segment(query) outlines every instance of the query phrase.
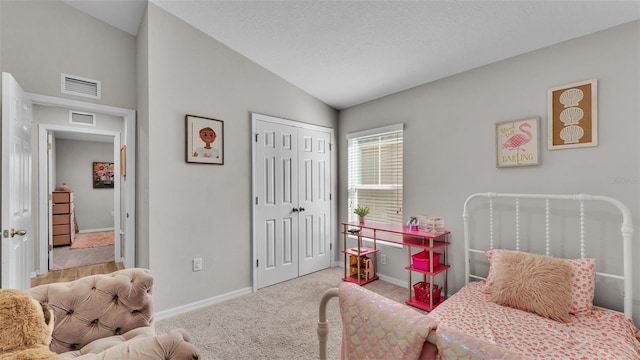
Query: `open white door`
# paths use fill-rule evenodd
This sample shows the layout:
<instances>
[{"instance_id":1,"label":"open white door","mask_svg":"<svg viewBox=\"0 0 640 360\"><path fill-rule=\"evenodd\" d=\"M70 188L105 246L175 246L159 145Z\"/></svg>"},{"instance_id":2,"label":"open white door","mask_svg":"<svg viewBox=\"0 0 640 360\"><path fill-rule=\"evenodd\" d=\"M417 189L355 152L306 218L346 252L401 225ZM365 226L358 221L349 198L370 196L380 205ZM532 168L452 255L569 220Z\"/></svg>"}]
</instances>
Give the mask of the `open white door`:
<instances>
[{"instance_id":1,"label":"open white door","mask_svg":"<svg viewBox=\"0 0 640 360\"><path fill-rule=\"evenodd\" d=\"M2 181L1 215L2 227L2 258L0 288L10 288L25 289L30 288L30 261L32 252L31 193L31 130L32 108L31 103L20 86L10 73L2 73Z\"/></svg>"}]
</instances>

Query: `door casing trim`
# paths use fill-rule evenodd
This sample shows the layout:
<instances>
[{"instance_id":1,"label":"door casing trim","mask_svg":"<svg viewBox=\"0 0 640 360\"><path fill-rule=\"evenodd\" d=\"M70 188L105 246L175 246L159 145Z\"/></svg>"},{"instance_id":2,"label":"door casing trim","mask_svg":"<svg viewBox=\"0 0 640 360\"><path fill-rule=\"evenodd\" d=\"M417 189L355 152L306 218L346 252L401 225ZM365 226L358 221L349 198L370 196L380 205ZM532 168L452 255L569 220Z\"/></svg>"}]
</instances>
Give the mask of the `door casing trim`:
<instances>
[{"instance_id":1,"label":"door casing trim","mask_svg":"<svg viewBox=\"0 0 640 360\"><path fill-rule=\"evenodd\" d=\"M38 191L39 233L40 235L38 243L39 255L39 265L38 274L46 273L43 269L49 270L49 266L47 266L48 254L49 235L48 231L50 227L48 211L49 207L48 197L49 191L47 184L50 171L47 158L48 157L47 136L50 131L59 131L102 135L113 137L113 156L116 175L120 173L120 169L122 165L120 162L120 154L121 134L117 131L91 129L49 124L39 124L38 129L38 148L39 170L47 169L47 171L38 171ZM121 238L120 233L122 217L121 216L121 193L122 189L119 180L114 183L114 229L115 234L114 253L114 258L116 262L123 262L123 256L121 253Z\"/></svg>"},{"instance_id":2,"label":"door casing trim","mask_svg":"<svg viewBox=\"0 0 640 360\"><path fill-rule=\"evenodd\" d=\"M56 97L30 93L24 93L31 100L34 105L38 105L58 107L122 117L124 121L124 132L120 139L121 143L127 146L126 156L127 172L127 176L126 186L120 189L126 193L124 206L125 212L125 216L122 220L125 224L127 230L127 234L124 249L124 264L125 268L130 268L135 267L135 249L137 229L136 228L136 195L135 191L136 175L136 164L135 160L136 148L136 112L135 110ZM38 243L39 249L39 258L37 274L44 274L48 272L48 267L47 262L48 256L47 249L48 239L43 242L47 245L42 246L42 239L39 239ZM41 184L38 184L39 192L41 192ZM46 185L44 185L45 191L46 197ZM41 179L39 174L38 182ZM42 204L39 199L38 204ZM119 153L117 157L119 160Z\"/></svg>"}]
</instances>

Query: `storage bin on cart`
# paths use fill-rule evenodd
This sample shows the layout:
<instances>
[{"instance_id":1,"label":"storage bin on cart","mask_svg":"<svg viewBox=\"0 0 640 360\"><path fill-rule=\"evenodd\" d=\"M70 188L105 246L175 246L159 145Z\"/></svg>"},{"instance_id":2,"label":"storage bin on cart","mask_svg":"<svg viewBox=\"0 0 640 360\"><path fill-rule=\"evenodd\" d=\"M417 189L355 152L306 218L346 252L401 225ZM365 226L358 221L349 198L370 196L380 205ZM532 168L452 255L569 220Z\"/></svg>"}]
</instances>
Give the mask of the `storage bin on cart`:
<instances>
[{"instance_id":1,"label":"storage bin on cart","mask_svg":"<svg viewBox=\"0 0 640 360\"><path fill-rule=\"evenodd\" d=\"M432 286L427 282L422 281L414 284L413 287L416 300L428 304L430 301L431 294L429 288ZM442 287L438 287L438 284L433 284L432 288L433 300L434 305L440 303Z\"/></svg>"},{"instance_id":2,"label":"storage bin on cart","mask_svg":"<svg viewBox=\"0 0 640 360\"><path fill-rule=\"evenodd\" d=\"M425 251L422 251L413 255L412 256L412 266L417 269L426 271L430 271L430 265L429 252ZM440 260L441 254L437 252L434 252L433 255L434 266L433 264L434 269L440 264Z\"/></svg>"}]
</instances>

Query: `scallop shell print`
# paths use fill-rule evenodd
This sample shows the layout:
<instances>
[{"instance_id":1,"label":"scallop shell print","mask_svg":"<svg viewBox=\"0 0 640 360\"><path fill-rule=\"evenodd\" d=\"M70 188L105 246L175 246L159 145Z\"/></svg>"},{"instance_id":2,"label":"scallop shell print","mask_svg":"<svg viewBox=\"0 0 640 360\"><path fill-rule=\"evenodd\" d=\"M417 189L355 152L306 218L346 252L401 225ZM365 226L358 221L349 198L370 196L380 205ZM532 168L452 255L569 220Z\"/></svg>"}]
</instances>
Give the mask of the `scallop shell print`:
<instances>
[{"instance_id":1,"label":"scallop shell print","mask_svg":"<svg viewBox=\"0 0 640 360\"><path fill-rule=\"evenodd\" d=\"M577 107L570 107L565 109L560 113L559 118L563 122L565 126L577 124L584 116L584 112L581 108Z\"/></svg>"},{"instance_id":2,"label":"scallop shell print","mask_svg":"<svg viewBox=\"0 0 640 360\"><path fill-rule=\"evenodd\" d=\"M573 144L578 142L584 135L584 131L582 127L574 125L566 127L562 129L560 133L560 137L564 142L566 144Z\"/></svg>"},{"instance_id":3,"label":"scallop shell print","mask_svg":"<svg viewBox=\"0 0 640 360\"><path fill-rule=\"evenodd\" d=\"M579 89L575 88L570 89L566 90L560 95L559 100L565 107L565 108L573 106L578 106L579 102L583 99L584 95L583 91Z\"/></svg>"}]
</instances>

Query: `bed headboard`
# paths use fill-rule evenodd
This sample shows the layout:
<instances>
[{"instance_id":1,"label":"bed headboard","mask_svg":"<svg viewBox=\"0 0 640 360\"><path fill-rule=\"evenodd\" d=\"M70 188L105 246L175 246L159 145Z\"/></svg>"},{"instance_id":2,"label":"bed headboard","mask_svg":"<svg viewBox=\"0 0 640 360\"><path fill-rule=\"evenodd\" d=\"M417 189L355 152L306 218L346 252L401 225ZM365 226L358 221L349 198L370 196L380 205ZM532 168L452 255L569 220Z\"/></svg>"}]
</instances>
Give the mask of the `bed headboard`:
<instances>
[{"instance_id":1,"label":"bed headboard","mask_svg":"<svg viewBox=\"0 0 640 360\"><path fill-rule=\"evenodd\" d=\"M580 257L585 257L586 248L585 233L586 211L585 202L604 202L614 205L622 215L622 224L620 229L622 241L622 275L603 272L596 272L597 276L616 279L623 282L623 304L625 317L632 319L632 299L633 295L632 272L632 239L634 231L631 214L628 208L620 201L611 197L583 194L562 195L542 194L525 194L495 193L475 193L466 199L463 212L465 257L465 284L474 279L483 279L485 278L471 273L471 255L475 253L483 254L485 250L494 249L494 239L496 235L494 227L494 199L502 198L513 199L514 245L510 249L523 251L521 247L521 212L522 202L531 199L545 201L538 201L526 202L527 209L536 206L541 209L540 213L543 217L545 241L543 255L562 257L552 254L552 247L551 232L553 227L550 220L554 210L554 206L558 200L564 203L571 202L575 203L575 211L578 215L577 234ZM471 221L470 208L474 201L484 199L488 204L488 247L484 249L471 248L473 237L470 228Z\"/></svg>"}]
</instances>

